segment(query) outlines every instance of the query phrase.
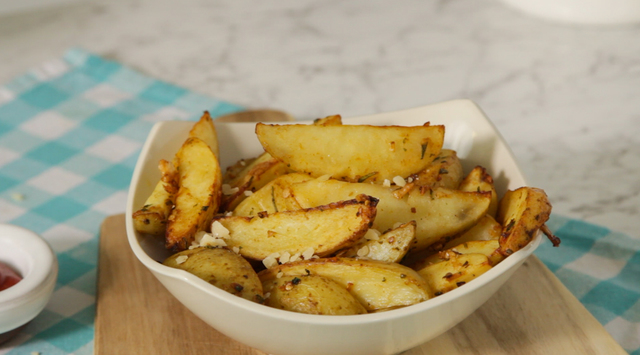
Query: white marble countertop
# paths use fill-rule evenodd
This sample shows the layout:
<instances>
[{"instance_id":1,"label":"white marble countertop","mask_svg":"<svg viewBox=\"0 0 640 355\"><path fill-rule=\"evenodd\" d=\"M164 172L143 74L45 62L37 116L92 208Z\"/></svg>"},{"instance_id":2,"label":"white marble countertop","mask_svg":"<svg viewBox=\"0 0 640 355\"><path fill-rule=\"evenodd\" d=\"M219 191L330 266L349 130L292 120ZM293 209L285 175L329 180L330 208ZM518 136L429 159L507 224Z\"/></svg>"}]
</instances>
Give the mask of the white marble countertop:
<instances>
[{"instance_id":1,"label":"white marble countertop","mask_svg":"<svg viewBox=\"0 0 640 355\"><path fill-rule=\"evenodd\" d=\"M495 1L306 1L291 0L274 2L225 1L120 0L105 2L78 0L73 4L0 17L0 82L5 82L44 61L60 56L70 47L79 46L138 69L146 73L199 92L250 107L272 107L287 110L298 118L307 119L337 113L349 116L408 108L456 98L470 98L480 105L512 147L532 186L544 188L551 198L556 213L596 223L640 238L640 26L608 27L583 27L550 23L527 17Z\"/></svg>"}]
</instances>

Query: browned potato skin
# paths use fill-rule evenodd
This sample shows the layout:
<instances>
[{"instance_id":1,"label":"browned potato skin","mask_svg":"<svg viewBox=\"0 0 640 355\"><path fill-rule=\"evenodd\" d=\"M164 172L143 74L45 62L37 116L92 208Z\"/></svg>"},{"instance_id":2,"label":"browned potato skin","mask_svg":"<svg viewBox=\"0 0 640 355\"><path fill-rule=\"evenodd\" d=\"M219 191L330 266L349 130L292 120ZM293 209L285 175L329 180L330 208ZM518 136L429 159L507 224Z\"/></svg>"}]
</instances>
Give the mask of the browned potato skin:
<instances>
[{"instance_id":1,"label":"browned potato skin","mask_svg":"<svg viewBox=\"0 0 640 355\"><path fill-rule=\"evenodd\" d=\"M386 232L380 236L378 240L370 240L362 239L352 247L339 252L336 256L349 257L357 257L361 248L366 247L369 253L359 258L399 263L407 253L416 243L415 235L416 225L416 221L410 221Z\"/></svg>"},{"instance_id":2,"label":"browned potato skin","mask_svg":"<svg viewBox=\"0 0 640 355\"><path fill-rule=\"evenodd\" d=\"M190 137L183 145L176 155L177 168L179 175L179 189L175 199L175 206L169 217L165 237L167 249L171 249L177 251L186 249L194 239L196 232L209 229L214 214L220 206L222 176L218 161L208 145L199 138Z\"/></svg>"},{"instance_id":3,"label":"browned potato skin","mask_svg":"<svg viewBox=\"0 0 640 355\"><path fill-rule=\"evenodd\" d=\"M333 115L322 118L319 118L314 120L313 124L316 125L326 126L333 125L342 125L342 122L341 115Z\"/></svg>"},{"instance_id":4,"label":"browned potato skin","mask_svg":"<svg viewBox=\"0 0 640 355\"><path fill-rule=\"evenodd\" d=\"M230 236L224 240L230 248L236 247L240 248L240 253L245 257L256 260L262 260L273 253L289 252L290 254L301 253L309 248L313 248L316 255L325 256L352 245L362 238L373 222L376 214L377 199L364 195L359 195L355 199L343 201L301 210L277 212L271 214L262 213L255 217L231 216L218 216L213 219L219 222L229 231Z\"/></svg>"},{"instance_id":5,"label":"browned potato skin","mask_svg":"<svg viewBox=\"0 0 640 355\"><path fill-rule=\"evenodd\" d=\"M364 314L368 312L343 286L328 278L316 275L300 275L298 276L285 276L278 278L265 280L263 284L263 289L266 295L265 304L271 307L300 313L324 315L347 315Z\"/></svg>"},{"instance_id":6,"label":"browned potato skin","mask_svg":"<svg viewBox=\"0 0 640 355\"><path fill-rule=\"evenodd\" d=\"M538 231L544 224L549 219L552 207L548 200L546 193L542 189L530 187L522 187L513 191L508 191L500 202L498 213L497 221L503 225L503 230L499 240L500 242L500 250L503 255L508 256L524 247L531 241Z\"/></svg>"},{"instance_id":7,"label":"browned potato skin","mask_svg":"<svg viewBox=\"0 0 640 355\"><path fill-rule=\"evenodd\" d=\"M223 198L221 207L222 211L227 211L232 210L248 196L244 195L246 191L255 192L276 178L292 171L283 163L267 153L264 153L253 161L234 178L228 182L231 188L238 188L238 191L230 195L222 195Z\"/></svg>"},{"instance_id":8,"label":"browned potato skin","mask_svg":"<svg viewBox=\"0 0 640 355\"><path fill-rule=\"evenodd\" d=\"M432 188L443 187L457 190L463 178L463 171L461 163L454 150L442 149L440 153L427 168L411 177L415 183L415 187L422 186Z\"/></svg>"},{"instance_id":9,"label":"browned potato skin","mask_svg":"<svg viewBox=\"0 0 640 355\"><path fill-rule=\"evenodd\" d=\"M498 205L498 199L492 176L488 173L484 167L477 166L461 181L459 188L462 191L490 191L492 194L491 202L488 209L487 214L495 218L497 213Z\"/></svg>"},{"instance_id":10,"label":"browned potato skin","mask_svg":"<svg viewBox=\"0 0 640 355\"><path fill-rule=\"evenodd\" d=\"M192 128L189 133L189 137L194 137L199 138L205 142L211 149L215 156L219 158L219 145L217 136L217 132L212 119L208 111L205 111L198 122L196 122Z\"/></svg>"},{"instance_id":11,"label":"browned potato skin","mask_svg":"<svg viewBox=\"0 0 640 355\"><path fill-rule=\"evenodd\" d=\"M480 254L454 254L447 260L424 266L416 271L425 279L437 296L452 290L465 284L491 269L491 264L487 256Z\"/></svg>"},{"instance_id":12,"label":"browned potato skin","mask_svg":"<svg viewBox=\"0 0 640 355\"><path fill-rule=\"evenodd\" d=\"M263 282L277 278L278 273L282 272L282 276L317 275L331 279L346 288L369 312L384 309L412 305L429 299L433 294L425 280L413 270L400 264L383 262L374 260L365 260L352 258L332 257L298 261L279 265L262 271L258 275Z\"/></svg>"},{"instance_id":13,"label":"browned potato skin","mask_svg":"<svg viewBox=\"0 0 640 355\"><path fill-rule=\"evenodd\" d=\"M327 175L346 181L355 182L366 180L372 182L390 180L397 176L409 176L427 167L440 152L444 137L444 126L432 126L428 125L411 127L393 126L345 125L269 125L258 123L256 127L256 133L264 149L274 157L286 163L292 170L316 177ZM337 140L342 144L334 144ZM381 165L379 161L386 161Z\"/></svg>"},{"instance_id":14,"label":"browned potato skin","mask_svg":"<svg viewBox=\"0 0 640 355\"><path fill-rule=\"evenodd\" d=\"M167 266L184 270L191 273L215 286L235 295L259 303L263 302L263 292L262 285L256 273L247 260L234 252L224 248L203 248L201 247L180 252L173 255L166 259L163 264ZM178 264L176 260L179 256L189 256L183 263Z\"/></svg>"},{"instance_id":15,"label":"browned potato skin","mask_svg":"<svg viewBox=\"0 0 640 355\"><path fill-rule=\"evenodd\" d=\"M160 160L159 167L162 176L151 194L145 202L143 208L133 213L132 217L133 219L134 227L138 232L152 235L163 236L166 232L166 227L167 219L171 211L174 204L175 194L177 191L177 174L171 163L165 160Z\"/></svg>"}]
</instances>

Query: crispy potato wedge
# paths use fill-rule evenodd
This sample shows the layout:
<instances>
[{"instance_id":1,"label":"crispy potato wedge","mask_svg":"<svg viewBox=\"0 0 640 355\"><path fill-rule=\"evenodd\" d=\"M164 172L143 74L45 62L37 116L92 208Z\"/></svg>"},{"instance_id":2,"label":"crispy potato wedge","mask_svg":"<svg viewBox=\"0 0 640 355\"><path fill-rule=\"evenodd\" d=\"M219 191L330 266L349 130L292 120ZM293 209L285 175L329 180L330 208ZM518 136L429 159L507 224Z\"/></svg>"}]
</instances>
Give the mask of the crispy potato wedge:
<instances>
[{"instance_id":1,"label":"crispy potato wedge","mask_svg":"<svg viewBox=\"0 0 640 355\"><path fill-rule=\"evenodd\" d=\"M480 166L476 166L461 182L459 188L462 191L490 191L492 194L492 198L487 214L488 214L495 218L498 207L498 199L492 176L487 173L486 169Z\"/></svg>"},{"instance_id":2,"label":"crispy potato wedge","mask_svg":"<svg viewBox=\"0 0 640 355\"><path fill-rule=\"evenodd\" d=\"M536 233L544 224L549 218L552 208L549 202L546 194L542 189L529 187L522 187L512 191L508 191L504 196L500 202L498 213L497 221L503 225L503 230L499 240L502 254L507 256L517 251L525 246L532 240Z\"/></svg>"},{"instance_id":3,"label":"crispy potato wedge","mask_svg":"<svg viewBox=\"0 0 640 355\"><path fill-rule=\"evenodd\" d=\"M442 149L440 153L427 168L412 176L412 180L415 182L414 186L423 186L431 188L444 187L457 190L463 178L463 171L461 163L454 150L446 149Z\"/></svg>"},{"instance_id":4,"label":"crispy potato wedge","mask_svg":"<svg viewBox=\"0 0 640 355\"><path fill-rule=\"evenodd\" d=\"M187 139L176 155L177 167L179 178L179 189L175 199L175 207L169 215L165 239L167 249L182 250L187 248L193 240L196 232L203 230L208 230L214 213L219 209L220 201L222 176L218 161L208 145L199 138L193 137Z\"/></svg>"},{"instance_id":5,"label":"crispy potato wedge","mask_svg":"<svg viewBox=\"0 0 640 355\"><path fill-rule=\"evenodd\" d=\"M488 257L491 266L494 266L504 259L504 256L500 253L498 240L476 240L462 243L449 249L431 255L410 266L417 270L429 265L448 260L453 256L464 254L481 254Z\"/></svg>"},{"instance_id":6,"label":"crispy potato wedge","mask_svg":"<svg viewBox=\"0 0 640 355\"><path fill-rule=\"evenodd\" d=\"M250 217L257 216L259 212L264 212L272 213L282 211L289 211L298 210L303 208L294 197L291 185L295 183L307 181L314 179L308 175L296 173L290 173L279 177L273 180L263 187L242 201L233 211L233 215Z\"/></svg>"},{"instance_id":7,"label":"crispy potato wedge","mask_svg":"<svg viewBox=\"0 0 640 355\"><path fill-rule=\"evenodd\" d=\"M274 179L291 171L284 163L272 157L268 153L264 153L249 164L233 179L223 189L223 194L222 209L226 211L232 210L249 195L262 187Z\"/></svg>"},{"instance_id":8,"label":"crispy potato wedge","mask_svg":"<svg viewBox=\"0 0 640 355\"><path fill-rule=\"evenodd\" d=\"M163 236L166 232L167 219L173 207L175 195L177 191L177 174L172 164L164 159L159 162L159 167L162 176L156 185L153 191L145 202L144 207L132 214L133 220L134 228L141 233Z\"/></svg>"},{"instance_id":9,"label":"crispy potato wedge","mask_svg":"<svg viewBox=\"0 0 640 355\"><path fill-rule=\"evenodd\" d=\"M235 295L255 302L262 303L263 299L263 291L262 284L249 262L234 252L223 248L196 248L173 254L162 263L167 266L184 270L206 281L215 286Z\"/></svg>"},{"instance_id":10,"label":"crispy potato wedge","mask_svg":"<svg viewBox=\"0 0 640 355\"><path fill-rule=\"evenodd\" d=\"M434 292L436 296L448 292L469 282L492 268L491 263L486 255L478 254L454 254L447 260L428 265L417 270L418 274L424 278Z\"/></svg>"},{"instance_id":11,"label":"crispy potato wedge","mask_svg":"<svg viewBox=\"0 0 640 355\"><path fill-rule=\"evenodd\" d=\"M363 314L367 313L366 309L342 286L336 282L328 278L317 275L301 275L297 276L286 276L279 278L265 280L263 287L266 296L265 305L272 307L300 313L326 315L346 315Z\"/></svg>"},{"instance_id":12,"label":"crispy potato wedge","mask_svg":"<svg viewBox=\"0 0 640 355\"><path fill-rule=\"evenodd\" d=\"M428 125L411 127L391 126L343 125L270 125L258 123L256 127L258 138L266 151L276 158L283 161L295 171L305 173L315 177L326 175L352 182L381 182L386 179L390 180L397 176L405 177L425 169L440 152L444 136L444 126L432 126Z\"/></svg>"},{"instance_id":13,"label":"crispy potato wedge","mask_svg":"<svg viewBox=\"0 0 640 355\"><path fill-rule=\"evenodd\" d=\"M341 115L333 115L322 118L314 119L313 124L316 125L326 126L331 125L342 125L342 122Z\"/></svg>"},{"instance_id":14,"label":"crispy potato wedge","mask_svg":"<svg viewBox=\"0 0 640 355\"><path fill-rule=\"evenodd\" d=\"M473 227L451 241L444 246L443 249L449 249L455 246L466 242L480 240L498 240L502 231L502 227L494 218L487 214L482 218Z\"/></svg>"},{"instance_id":15,"label":"crispy potato wedge","mask_svg":"<svg viewBox=\"0 0 640 355\"><path fill-rule=\"evenodd\" d=\"M196 122L192 128L189 133L189 137L196 137L202 140L209 146L216 157L219 158L219 146L216 129L214 125L213 121L208 111L205 111L198 122Z\"/></svg>"},{"instance_id":16,"label":"crispy potato wedge","mask_svg":"<svg viewBox=\"0 0 640 355\"><path fill-rule=\"evenodd\" d=\"M347 289L369 312L378 310L411 305L430 299L432 293L427 283L414 270L396 263L390 263L372 260L363 260L351 258L333 257L298 261L279 265L262 271L258 274L263 283L276 279L279 272L284 276L317 275L331 279Z\"/></svg>"},{"instance_id":17,"label":"crispy potato wedge","mask_svg":"<svg viewBox=\"0 0 640 355\"><path fill-rule=\"evenodd\" d=\"M312 249L314 254L320 256L330 255L338 250L351 246L361 238L371 226L372 222L375 217L377 200L369 196L359 195L355 199L338 202L303 210L268 213L262 213L255 217L231 216L220 216L213 218L229 231L229 236L225 237L225 241L230 248L238 247L241 255L254 260L262 260L275 253L288 253L292 255Z\"/></svg>"},{"instance_id":18,"label":"crispy potato wedge","mask_svg":"<svg viewBox=\"0 0 640 355\"><path fill-rule=\"evenodd\" d=\"M416 225L415 221L411 221L401 225L394 229L390 230L379 236L371 228L360 241L350 248L340 251L336 256L349 257L357 257L367 259L399 263L409 250L412 245L416 243L415 235Z\"/></svg>"},{"instance_id":19,"label":"crispy potato wedge","mask_svg":"<svg viewBox=\"0 0 640 355\"><path fill-rule=\"evenodd\" d=\"M416 220L416 241L409 253L425 249L437 243L437 251L453 237L467 230L476 224L478 220L484 216L489 205L491 196L489 192L465 192L443 188L428 190L423 194L420 190L415 189L400 199L395 197L393 188L387 188L381 185L366 183L350 183L331 179L329 180L316 179L298 183L292 184L293 194L301 206L307 208L347 199L360 194L364 194L375 197L380 200L377 206L377 215L372 228L379 230L387 230L393 228L396 223L405 223L412 220Z\"/></svg>"}]
</instances>

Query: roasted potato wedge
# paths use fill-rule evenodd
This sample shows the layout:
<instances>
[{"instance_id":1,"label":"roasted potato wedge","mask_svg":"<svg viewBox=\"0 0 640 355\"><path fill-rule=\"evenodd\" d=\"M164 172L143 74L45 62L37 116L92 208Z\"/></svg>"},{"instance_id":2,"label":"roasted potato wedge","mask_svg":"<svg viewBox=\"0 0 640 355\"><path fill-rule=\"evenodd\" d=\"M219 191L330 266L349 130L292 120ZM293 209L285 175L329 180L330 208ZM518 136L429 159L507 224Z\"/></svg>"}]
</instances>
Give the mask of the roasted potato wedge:
<instances>
[{"instance_id":1,"label":"roasted potato wedge","mask_svg":"<svg viewBox=\"0 0 640 355\"><path fill-rule=\"evenodd\" d=\"M331 279L347 289L369 312L379 310L415 304L429 299L432 293L427 283L414 270L396 263L390 263L372 260L363 260L351 258L334 257L306 260L278 265L262 271L258 274L263 283L275 280L280 273L284 276L317 275Z\"/></svg>"},{"instance_id":2,"label":"roasted potato wedge","mask_svg":"<svg viewBox=\"0 0 640 355\"><path fill-rule=\"evenodd\" d=\"M252 301L262 303L264 298L262 284L249 262L236 253L227 249L221 248L196 248L187 250L174 254L165 260L163 264L167 266L184 270L206 281L211 284L228 292Z\"/></svg>"},{"instance_id":3,"label":"roasted potato wedge","mask_svg":"<svg viewBox=\"0 0 640 355\"><path fill-rule=\"evenodd\" d=\"M254 160L233 179L223 186L223 196L222 209L227 211L233 209L248 196L279 176L283 175L291 171L285 164L269 155L268 153L264 153Z\"/></svg>"},{"instance_id":4,"label":"roasted potato wedge","mask_svg":"<svg viewBox=\"0 0 640 355\"><path fill-rule=\"evenodd\" d=\"M246 198L233 210L233 214L237 216L256 216L260 212L265 212L272 213L282 211L289 211L298 210L303 208L294 197L291 185L295 183L307 181L314 179L307 174L291 173L276 178L260 189Z\"/></svg>"},{"instance_id":5,"label":"roasted potato wedge","mask_svg":"<svg viewBox=\"0 0 640 355\"><path fill-rule=\"evenodd\" d=\"M452 240L443 247L443 249L449 249L463 243L471 241L481 240L498 240L502 231L502 227L494 218L487 214L477 222L478 223L458 237Z\"/></svg>"},{"instance_id":6,"label":"roasted potato wedge","mask_svg":"<svg viewBox=\"0 0 640 355\"><path fill-rule=\"evenodd\" d=\"M411 179L416 187L422 186L431 188L442 187L457 190L463 178L463 171L461 163L454 150L446 149L442 149L440 153L427 168L411 176Z\"/></svg>"},{"instance_id":7,"label":"roasted potato wedge","mask_svg":"<svg viewBox=\"0 0 640 355\"><path fill-rule=\"evenodd\" d=\"M189 137L195 137L200 139L208 145L216 157L219 158L219 146L217 134L213 121L208 111L205 111L198 122L196 122L192 128L189 133Z\"/></svg>"},{"instance_id":8,"label":"roasted potato wedge","mask_svg":"<svg viewBox=\"0 0 640 355\"><path fill-rule=\"evenodd\" d=\"M367 259L399 263L409 250L412 245L416 243L415 235L416 225L415 221L410 221L399 226L380 235L374 229L370 229L360 241L352 247L339 252L336 256L349 257L357 257Z\"/></svg>"},{"instance_id":9,"label":"roasted potato wedge","mask_svg":"<svg viewBox=\"0 0 640 355\"><path fill-rule=\"evenodd\" d=\"M326 315L346 315L363 314L367 313L366 309L342 286L336 282L328 278L317 275L300 275L296 276L284 276L280 278L271 278L265 281L262 286L266 296L265 305L272 307L300 313Z\"/></svg>"},{"instance_id":10,"label":"roasted potato wedge","mask_svg":"<svg viewBox=\"0 0 640 355\"><path fill-rule=\"evenodd\" d=\"M193 240L196 232L208 229L214 214L219 209L220 201L222 176L218 161L208 145L199 138L190 137L183 145L176 155L177 167L179 178L179 189L175 199L175 207L169 215L165 239L167 249L182 250L187 248Z\"/></svg>"},{"instance_id":11,"label":"roasted potato wedge","mask_svg":"<svg viewBox=\"0 0 640 355\"><path fill-rule=\"evenodd\" d=\"M156 185L153 191L145 202L144 206L133 214L133 219L134 227L138 232L160 236L164 236L166 232L167 219L172 209L178 184L177 179L177 174L172 164L165 160L159 161L159 168L162 176Z\"/></svg>"},{"instance_id":12,"label":"roasted potato wedge","mask_svg":"<svg viewBox=\"0 0 640 355\"><path fill-rule=\"evenodd\" d=\"M487 173L485 168L477 165L462 181L459 186L460 191L490 191L492 194L491 202L487 214L495 218L498 207L498 199L492 176Z\"/></svg>"},{"instance_id":13,"label":"roasted potato wedge","mask_svg":"<svg viewBox=\"0 0 640 355\"><path fill-rule=\"evenodd\" d=\"M223 225L230 234L224 238L227 245L232 248L237 247L242 256L256 260L263 260L273 253L293 255L301 254L310 249L316 256L325 256L352 245L359 240L371 226L372 222L376 215L376 208L377 200L369 196L359 195L355 199L333 203L304 210L288 211L270 213L262 213L255 217L231 216L218 216L213 219Z\"/></svg>"},{"instance_id":14,"label":"roasted potato wedge","mask_svg":"<svg viewBox=\"0 0 640 355\"><path fill-rule=\"evenodd\" d=\"M386 179L391 180L397 176L405 177L425 169L441 151L444 135L444 126L432 126L428 125L411 127L391 126L343 125L270 125L258 123L256 127L258 138L266 151L274 157L286 163L292 170L316 177L327 175L350 182L364 181L381 183Z\"/></svg>"},{"instance_id":15,"label":"roasted potato wedge","mask_svg":"<svg viewBox=\"0 0 640 355\"><path fill-rule=\"evenodd\" d=\"M486 255L478 254L454 254L447 260L425 266L417 270L418 274L424 278L436 296L448 292L469 282L492 268L491 263Z\"/></svg>"},{"instance_id":16,"label":"roasted potato wedge","mask_svg":"<svg viewBox=\"0 0 640 355\"><path fill-rule=\"evenodd\" d=\"M522 187L512 191L508 191L500 202L497 221L503 225L503 230L499 240L500 242L500 249L503 255L507 256L517 251L525 246L532 240L536 233L544 224L549 219L552 207L548 200L546 193L541 189L529 187Z\"/></svg>"},{"instance_id":17,"label":"roasted potato wedge","mask_svg":"<svg viewBox=\"0 0 640 355\"><path fill-rule=\"evenodd\" d=\"M453 237L467 230L476 224L478 220L484 216L489 205L491 196L489 192L465 192L443 188L428 190L424 193L416 188L401 199L395 198L393 188L388 188L381 185L366 183L351 183L334 180L315 179L299 183L292 184L293 194L301 206L307 208L347 199L360 194L364 194L375 197L380 200L377 207L377 215L372 228L379 230L389 230L397 223L405 223L412 220L416 220L416 243L408 253L425 249L437 243L435 251L439 250Z\"/></svg>"}]
</instances>

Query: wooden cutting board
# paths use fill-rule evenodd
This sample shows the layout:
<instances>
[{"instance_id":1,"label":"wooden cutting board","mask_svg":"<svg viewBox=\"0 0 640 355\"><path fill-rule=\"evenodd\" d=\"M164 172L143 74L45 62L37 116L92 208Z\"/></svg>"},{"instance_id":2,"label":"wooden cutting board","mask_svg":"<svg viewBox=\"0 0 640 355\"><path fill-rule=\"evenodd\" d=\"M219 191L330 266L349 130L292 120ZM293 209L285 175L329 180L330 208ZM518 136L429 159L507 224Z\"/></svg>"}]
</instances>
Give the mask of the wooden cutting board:
<instances>
[{"instance_id":1,"label":"wooden cutting board","mask_svg":"<svg viewBox=\"0 0 640 355\"><path fill-rule=\"evenodd\" d=\"M535 257L531 257L493 297L473 314L448 332L429 342L403 353L404 355L441 354L626 354L598 322L543 264ZM203 322L178 302L135 257L127 242L124 214L107 217L101 228L98 281L97 311L95 323L95 355L144 353L149 354L210 354L231 355L243 354L262 355L266 354L226 337Z\"/></svg>"}]
</instances>

